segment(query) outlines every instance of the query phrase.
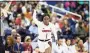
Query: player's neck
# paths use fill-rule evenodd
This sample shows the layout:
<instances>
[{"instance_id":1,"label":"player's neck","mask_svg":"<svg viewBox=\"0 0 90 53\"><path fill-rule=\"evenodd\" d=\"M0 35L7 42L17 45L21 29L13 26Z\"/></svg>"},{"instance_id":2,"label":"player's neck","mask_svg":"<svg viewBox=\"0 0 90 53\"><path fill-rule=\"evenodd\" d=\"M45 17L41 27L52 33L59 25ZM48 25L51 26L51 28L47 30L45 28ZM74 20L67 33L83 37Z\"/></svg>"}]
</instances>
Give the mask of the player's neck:
<instances>
[{"instance_id":1,"label":"player's neck","mask_svg":"<svg viewBox=\"0 0 90 53\"><path fill-rule=\"evenodd\" d=\"M50 23L46 24L44 22L44 25L48 26L49 24Z\"/></svg>"},{"instance_id":2,"label":"player's neck","mask_svg":"<svg viewBox=\"0 0 90 53\"><path fill-rule=\"evenodd\" d=\"M47 26L50 24L45 24Z\"/></svg>"}]
</instances>

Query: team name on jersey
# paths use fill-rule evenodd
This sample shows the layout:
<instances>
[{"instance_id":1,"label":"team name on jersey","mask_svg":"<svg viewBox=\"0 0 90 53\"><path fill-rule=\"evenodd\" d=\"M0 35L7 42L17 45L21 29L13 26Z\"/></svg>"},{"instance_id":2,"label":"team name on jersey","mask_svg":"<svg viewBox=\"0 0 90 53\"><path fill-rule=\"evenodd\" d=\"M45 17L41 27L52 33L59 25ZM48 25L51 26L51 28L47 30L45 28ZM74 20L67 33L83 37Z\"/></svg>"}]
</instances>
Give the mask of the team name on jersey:
<instances>
[{"instance_id":1,"label":"team name on jersey","mask_svg":"<svg viewBox=\"0 0 90 53\"><path fill-rule=\"evenodd\" d=\"M51 30L42 30L42 32L51 32Z\"/></svg>"}]
</instances>

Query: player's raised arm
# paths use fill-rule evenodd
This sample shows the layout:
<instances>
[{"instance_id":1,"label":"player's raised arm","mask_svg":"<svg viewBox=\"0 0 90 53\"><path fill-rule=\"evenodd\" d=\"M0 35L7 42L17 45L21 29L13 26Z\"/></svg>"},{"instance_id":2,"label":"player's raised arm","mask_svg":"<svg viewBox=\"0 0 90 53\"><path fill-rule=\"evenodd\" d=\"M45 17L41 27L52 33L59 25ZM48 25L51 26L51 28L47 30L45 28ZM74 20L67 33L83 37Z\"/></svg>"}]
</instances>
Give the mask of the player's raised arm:
<instances>
[{"instance_id":1,"label":"player's raised arm","mask_svg":"<svg viewBox=\"0 0 90 53\"><path fill-rule=\"evenodd\" d=\"M38 19L36 17L36 10L34 9L33 17L33 21L34 21L36 25L40 25L40 21L38 21Z\"/></svg>"}]
</instances>

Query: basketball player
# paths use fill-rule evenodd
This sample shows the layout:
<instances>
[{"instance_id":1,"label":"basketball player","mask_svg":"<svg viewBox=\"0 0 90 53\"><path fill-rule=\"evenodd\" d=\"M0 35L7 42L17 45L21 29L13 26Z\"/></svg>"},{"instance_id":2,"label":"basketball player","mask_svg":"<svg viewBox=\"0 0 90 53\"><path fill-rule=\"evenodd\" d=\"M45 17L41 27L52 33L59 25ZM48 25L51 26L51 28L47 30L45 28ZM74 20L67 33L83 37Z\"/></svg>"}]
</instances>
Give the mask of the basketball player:
<instances>
[{"instance_id":1,"label":"basketball player","mask_svg":"<svg viewBox=\"0 0 90 53\"><path fill-rule=\"evenodd\" d=\"M36 10L34 10L33 16L33 20L38 27L38 34L39 32L38 40L38 44L40 52L41 53L51 53L51 46L52 38L51 40L52 34L52 32L55 38L55 40L57 40L57 36L56 32L55 27L51 22L50 24L50 19L49 15L43 15L42 19L43 17L43 21L41 22L37 20L36 15Z\"/></svg>"}]
</instances>

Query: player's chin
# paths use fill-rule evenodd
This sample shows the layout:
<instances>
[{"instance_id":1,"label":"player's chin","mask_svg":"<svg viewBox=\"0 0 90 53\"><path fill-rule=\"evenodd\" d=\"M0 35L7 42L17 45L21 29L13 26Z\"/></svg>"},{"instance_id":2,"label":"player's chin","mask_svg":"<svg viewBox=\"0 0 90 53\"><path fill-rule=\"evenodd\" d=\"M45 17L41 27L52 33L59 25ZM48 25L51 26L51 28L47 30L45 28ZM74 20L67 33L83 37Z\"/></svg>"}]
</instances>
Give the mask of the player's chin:
<instances>
[{"instance_id":1,"label":"player's chin","mask_svg":"<svg viewBox=\"0 0 90 53\"><path fill-rule=\"evenodd\" d=\"M45 23L45 25L49 25L49 23Z\"/></svg>"},{"instance_id":2,"label":"player's chin","mask_svg":"<svg viewBox=\"0 0 90 53\"><path fill-rule=\"evenodd\" d=\"M43 21L44 24L47 25L50 23L47 21Z\"/></svg>"}]
</instances>

